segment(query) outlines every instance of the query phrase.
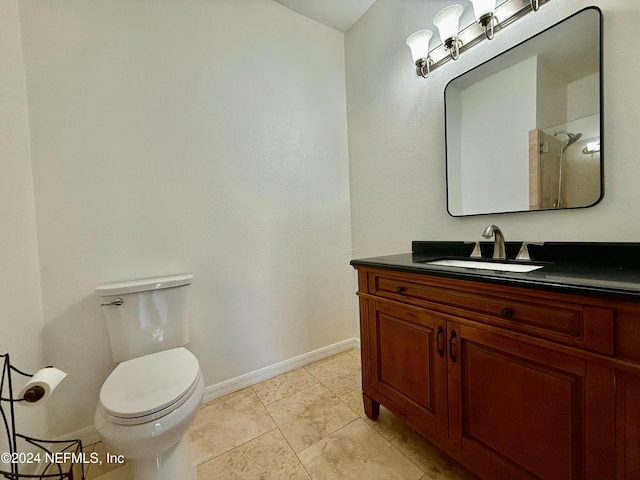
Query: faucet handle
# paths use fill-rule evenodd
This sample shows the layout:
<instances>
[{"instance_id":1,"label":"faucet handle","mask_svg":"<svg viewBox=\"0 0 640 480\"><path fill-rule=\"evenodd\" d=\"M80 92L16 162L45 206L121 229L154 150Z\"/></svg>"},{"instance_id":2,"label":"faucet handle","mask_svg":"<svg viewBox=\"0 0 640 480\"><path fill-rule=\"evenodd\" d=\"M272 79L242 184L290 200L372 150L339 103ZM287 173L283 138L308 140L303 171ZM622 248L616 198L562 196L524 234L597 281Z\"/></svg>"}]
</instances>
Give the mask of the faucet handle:
<instances>
[{"instance_id":1,"label":"faucet handle","mask_svg":"<svg viewBox=\"0 0 640 480\"><path fill-rule=\"evenodd\" d=\"M482 258L482 255L480 247L480 243L477 241L476 240L474 248L470 255L470 258Z\"/></svg>"},{"instance_id":2,"label":"faucet handle","mask_svg":"<svg viewBox=\"0 0 640 480\"><path fill-rule=\"evenodd\" d=\"M537 242L523 242L518 253L516 257L516 260L531 260L528 249L528 245L543 245L543 243Z\"/></svg>"}]
</instances>

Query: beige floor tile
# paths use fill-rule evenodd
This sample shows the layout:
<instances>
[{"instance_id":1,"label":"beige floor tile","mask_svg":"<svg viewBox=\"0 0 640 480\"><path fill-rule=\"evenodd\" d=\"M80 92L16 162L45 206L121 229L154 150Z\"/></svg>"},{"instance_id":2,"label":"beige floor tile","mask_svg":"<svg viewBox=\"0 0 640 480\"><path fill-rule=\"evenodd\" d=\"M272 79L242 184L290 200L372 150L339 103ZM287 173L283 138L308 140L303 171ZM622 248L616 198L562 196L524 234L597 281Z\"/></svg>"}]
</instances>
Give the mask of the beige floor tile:
<instances>
[{"instance_id":1,"label":"beige floor tile","mask_svg":"<svg viewBox=\"0 0 640 480\"><path fill-rule=\"evenodd\" d=\"M316 384L302 391L275 402L266 407L276 424L295 452L302 450L354 420L358 417L356 413L348 407L339 399L321 384Z\"/></svg>"},{"instance_id":2,"label":"beige floor tile","mask_svg":"<svg viewBox=\"0 0 640 480\"><path fill-rule=\"evenodd\" d=\"M120 467L110 471L97 477L89 477L98 480L133 480L131 475L127 466L123 466L125 467Z\"/></svg>"},{"instance_id":3,"label":"beige floor tile","mask_svg":"<svg viewBox=\"0 0 640 480\"><path fill-rule=\"evenodd\" d=\"M92 480L99 477L102 479L104 475L123 466L122 464L106 462L106 457L107 453L112 454L117 454L119 453L106 446L102 441L92 445L91 453L92 452L98 453L98 458L101 463L85 465L85 472L87 480ZM88 451L86 447L84 450Z\"/></svg>"},{"instance_id":4,"label":"beige floor tile","mask_svg":"<svg viewBox=\"0 0 640 480\"><path fill-rule=\"evenodd\" d=\"M189 432L191 439L194 456L197 465L259 436L275 428L275 424L251 387L207 403L201 407Z\"/></svg>"},{"instance_id":5,"label":"beige floor tile","mask_svg":"<svg viewBox=\"0 0 640 480\"><path fill-rule=\"evenodd\" d=\"M85 478L88 471L89 463L83 464L79 462L73 462L70 460L66 462L54 463L49 464L43 474L49 474L54 475L62 473L66 474L73 468L73 472L74 478L82 478L82 469L84 466ZM88 463L90 460L90 456L93 451L95 444L91 444L89 445L83 445L82 451ZM67 451L75 453L75 447L68 450L63 449L68 445L61 444L57 446L52 446L53 452ZM40 468L38 466L31 464L32 469L22 470L26 467L21 467L20 473L27 474L34 474L34 469L40 472ZM40 465L41 467L45 465Z\"/></svg>"},{"instance_id":6,"label":"beige floor tile","mask_svg":"<svg viewBox=\"0 0 640 480\"><path fill-rule=\"evenodd\" d=\"M260 383L253 386L253 388L263 404L267 405L299 391L303 390L317 383L319 381L304 368L300 368L280 375Z\"/></svg>"},{"instance_id":7,"label":"beige floor tile","mask_svg":"<svg viewBox=\"0 0 640 480\"><path fill-rule=\"evenodd\" d=\"M425 472L430 480L476 480L476 477L434 445L429 442L413 430L408 429L391 441L392 444Z\"/></svg>"},{"instance_id":8,"label":"beige floor tile","mask_svg":"<svg viewBox=\"0 0 640 480\"><path fill-rule=\"evenodd\" d=\"M197 472L198 480L279 480L283 479L294 480L311 480L300 462L280 432L276 429L229 451L199 466Z\"/></svg>"},{"instance_id":9,"label":"beige floor tile","mask_svg":"<svg viewBox=\"0 0 640 480\"><path fill-rule=\"evenodd\" d=\"M345 480L356 479L379 480L418 480L425 476L423 472L385 440L362 420L359 419L299 453L299 458L311 474L314 480Z\"/></svg>"},{"instance_id":10,"label":"beige floor tile","mask_svg":"<svg viewBox=\"0 0 640 480\"><path fill-rule=\"evenodd\" d=\"M365 414L363 405L362 394L360 390L355 390L340 397L340 399L359 415L365 422L380 434L387 440L391 440L410 428L406 423L397 417L384 407L380 406L380 414L376 420L369 419Z\"/></svg>"},{"instance_id":11,"label":"beige floor tile","mask_svg":"<svg viewBox=\"0 0 640 480\"><path fill-rule=\"evenodd\" d=\"M361 384L360 353L359 349L353 349L348 351L306 366L305 368L336 395L340 396L357 389L361 391Z\"/></svg>"}]
</instances>

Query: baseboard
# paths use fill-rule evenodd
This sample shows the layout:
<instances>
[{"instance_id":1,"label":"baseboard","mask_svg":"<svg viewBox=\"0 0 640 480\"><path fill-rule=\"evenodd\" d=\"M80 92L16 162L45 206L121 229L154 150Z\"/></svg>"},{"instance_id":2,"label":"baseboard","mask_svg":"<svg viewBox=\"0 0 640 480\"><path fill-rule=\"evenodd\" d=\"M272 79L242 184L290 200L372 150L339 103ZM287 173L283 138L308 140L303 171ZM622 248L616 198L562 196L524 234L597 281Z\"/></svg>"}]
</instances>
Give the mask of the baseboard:
<instances>
[{"instance_id":1,"label":"baseboard","mask_svg":"<svg viewBox=\"0 0 640 480\"><path fill-rule=\"evenodd\" d=\"M359 347L359 339L355 338L351 338L346 340L321 348L287 360L242 375L207 387L205 389L203 403L207 402L225 395L253 385L276 376L296 369L309 364L351 349Z\"/></svg>"},{"instance_id":2,"label":"baseboard","mask_svg":"<svg viewBox=\"0 0 640 480\"><path fill-rule=\"evenodd\" d=\"M207 402L225 395L253 385L268 379L351 349L360 347L360 338L351 338L301 355L239 376L207 387L204 392L203 403ZM70 439L80 439L84 447L99 442L100 438L94 426L81 429L64 436L59 440Z\"/></svg>"},{"instance_id":3,"label":"baseboard","mask_svg":"<svg viewBox=\"0 0 640 480\"><path fill-rule=\"evenodd\" d=\"M55 440L67 440L71 439L75 440L79 440L82 442L83 448L87 446L102 441L95 427L91 426L73 432L63 437L58 438Z\"/></svg>"}]
</instances>

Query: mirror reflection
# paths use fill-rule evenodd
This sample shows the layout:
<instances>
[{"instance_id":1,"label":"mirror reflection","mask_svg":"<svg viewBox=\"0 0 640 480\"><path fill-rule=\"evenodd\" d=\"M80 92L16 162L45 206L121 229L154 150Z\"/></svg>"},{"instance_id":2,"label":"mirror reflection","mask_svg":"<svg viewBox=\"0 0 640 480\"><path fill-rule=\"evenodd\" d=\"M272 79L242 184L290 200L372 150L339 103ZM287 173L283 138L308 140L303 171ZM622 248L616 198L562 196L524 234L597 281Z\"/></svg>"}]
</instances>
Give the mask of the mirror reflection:
<instances>
[{"instance_id":1,"label":"mirror reflection","mask_svg":"<svg viewBox=\"0 0 640 480\"><path fill-rule=\"evenodd\" d=\"M595 205L602 198L602 162L600 140L601 130L600 9L589 7L506 52L452 80L445 89L448 212L453 216L584 207Z\"/></svg>"}]
</instances>

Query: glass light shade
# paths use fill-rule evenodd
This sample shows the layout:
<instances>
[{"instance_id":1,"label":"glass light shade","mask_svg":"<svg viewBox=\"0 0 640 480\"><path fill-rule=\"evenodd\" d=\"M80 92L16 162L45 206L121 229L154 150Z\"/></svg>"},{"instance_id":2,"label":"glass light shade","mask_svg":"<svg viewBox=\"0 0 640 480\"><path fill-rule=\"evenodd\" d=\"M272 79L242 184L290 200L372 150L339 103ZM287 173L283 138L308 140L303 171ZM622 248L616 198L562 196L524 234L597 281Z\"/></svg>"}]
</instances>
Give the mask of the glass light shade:
<instances>
[{"instance_id":1,"label":"glass light shade","mask_svg":"<svg viewBox=\"0 0 640 480\"><path fill-rule=\"evenodd\" d=\"M423 58L427 58L429 54L429 46L433 33L431 30L421 30L414 33L407 38L406 43L410 49L414 63Z\"/></svg>"},{"instance_id":2,"label":"glass light shade","mask_svg":"<svg viewBox=\"0 0 640 480\"><path fill-rule=\"evenodd\" d=\"M438 12L434 17L433 22L438 29L441 40L445 42L449 39L457 37L458 33L459 19L463 12L463 7L457 3L446 7Z\"/></svg>"},{"instance_id":3,"label":"glass light shade","mask_svg":"<svg viewBox=\"0 0 640 480\"><path fill-rule=\"evenodd\" d=\"M479 21L481 17L487 14L493 14L495 11L496 0L472 0L473 8L476 19Z\"/></svg>"}]
</instances>

